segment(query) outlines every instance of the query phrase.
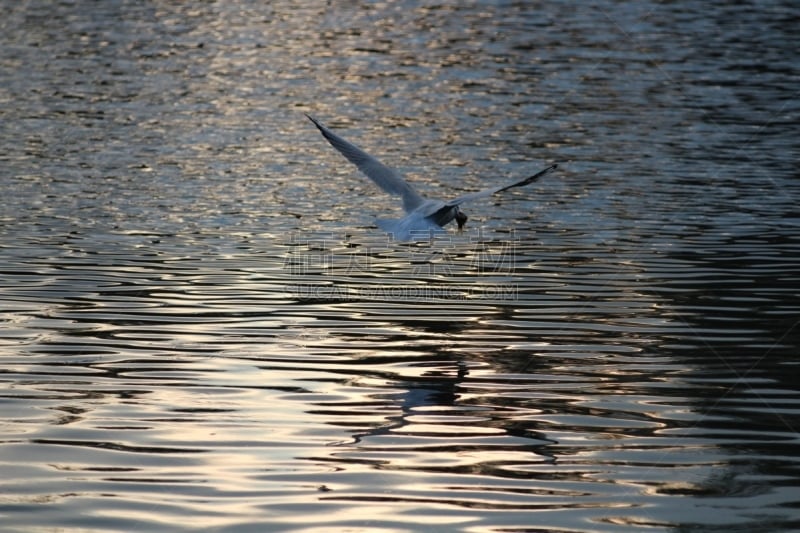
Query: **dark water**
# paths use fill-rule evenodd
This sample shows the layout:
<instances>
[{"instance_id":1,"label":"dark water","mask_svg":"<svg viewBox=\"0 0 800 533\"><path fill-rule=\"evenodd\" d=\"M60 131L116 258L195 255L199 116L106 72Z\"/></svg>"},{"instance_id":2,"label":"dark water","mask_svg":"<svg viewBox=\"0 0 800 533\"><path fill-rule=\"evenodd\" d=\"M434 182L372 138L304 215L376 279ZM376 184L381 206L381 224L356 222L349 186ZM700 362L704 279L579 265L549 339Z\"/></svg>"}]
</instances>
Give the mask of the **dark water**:
<instances>
[{"instance_id":1,"label":"dark water","mask_svg":"<svg viewBox=\"0 0 800 533\"><path fill-rule=\"evenodd\" d=\"M330 2L272 2L6 1L0 26L0 527L4 531L611 531L774 531L800 529L800 227L798 22L796 2ZM304 111L315 115L406 173L424 194L447 197L530 173L556 160L561 171L534 186L467 206L469 231L431 242L393 243L371 225L375 217L396 214L395 205L347 165L305 120Z\"/></svg>"}]
</instances>

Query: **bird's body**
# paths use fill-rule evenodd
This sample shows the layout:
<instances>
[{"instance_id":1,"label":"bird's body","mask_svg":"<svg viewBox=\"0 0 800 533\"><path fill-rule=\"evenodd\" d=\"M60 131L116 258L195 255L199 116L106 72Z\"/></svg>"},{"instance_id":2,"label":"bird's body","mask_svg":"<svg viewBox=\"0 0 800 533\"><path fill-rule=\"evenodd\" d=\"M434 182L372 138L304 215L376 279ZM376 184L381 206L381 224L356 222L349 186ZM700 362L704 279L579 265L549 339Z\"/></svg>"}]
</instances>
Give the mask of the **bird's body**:
<instances>
[{"instance_id":1,"label":"bird's body","mask_svg":"<svg viewBox=\"0 0 800 533\"><path fill-rule=\"evenodd\" d=\"M394 170L388 167L358 147L333 132L314 118L307 115L332 146L382 189L388 193L401 197L406 216L400 219L379 219L375 222L383 230L394 235L395 239L406 240L419 236L442 231L444 226L455 219L460 231L468 217L459 209L462 203L481 198L512 188L526 185L557 168L555 164L525 179L502 186L466 194L451 201L424 198Z\"/></svg>"}]
</instances>

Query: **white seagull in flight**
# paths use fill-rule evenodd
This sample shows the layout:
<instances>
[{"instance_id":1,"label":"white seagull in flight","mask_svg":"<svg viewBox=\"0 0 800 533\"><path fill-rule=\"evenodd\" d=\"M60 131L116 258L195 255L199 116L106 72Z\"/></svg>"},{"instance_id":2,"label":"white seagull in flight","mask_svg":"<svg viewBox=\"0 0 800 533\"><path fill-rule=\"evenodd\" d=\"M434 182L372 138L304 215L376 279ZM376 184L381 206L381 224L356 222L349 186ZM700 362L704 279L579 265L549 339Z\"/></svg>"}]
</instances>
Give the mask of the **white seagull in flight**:
<instances>
[{"instance_id":1,"label":"white seagull in flight","mask_svg":"<svg viewBox=\"0 0 800 533\"><path fill-rule=\"evenodd\" d=\"M333 132L313 117L306 115L316 126L332 146L384 191L402 198L403 207L407 214L404 218L395 220L383 219L376 220L376 224L387 233L393 234L395 239L402 240L428 235L433 231L438 232L447 224L455 219L460 232L469 217L459 209L462 203L486 197L511 188L525 186L556 169L556 163L525 179L508 184L466 194L449 201L423 198L397 171L386 166L375 158Z\"/></svg>"}]
</instances>

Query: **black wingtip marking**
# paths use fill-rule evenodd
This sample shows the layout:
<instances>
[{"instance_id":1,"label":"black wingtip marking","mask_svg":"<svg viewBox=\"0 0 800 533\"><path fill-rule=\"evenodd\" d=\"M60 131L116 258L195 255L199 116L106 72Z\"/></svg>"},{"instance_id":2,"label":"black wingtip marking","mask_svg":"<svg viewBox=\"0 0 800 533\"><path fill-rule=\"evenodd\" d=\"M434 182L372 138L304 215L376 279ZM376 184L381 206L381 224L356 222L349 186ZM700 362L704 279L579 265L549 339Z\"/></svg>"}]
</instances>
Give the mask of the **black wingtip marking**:
<instances>
[{"instance_id":1,"label":"black wingtip marking","mask_svg":"<svg viewBox=\"0 0 800 533\"><path fill-rule=\"evenodd\" d=\"M307 113L304 113L307 118L315 124L315 126L321 130L322 130L322 126L320 122L312 116Z\"/></svg>"}]
</instances>

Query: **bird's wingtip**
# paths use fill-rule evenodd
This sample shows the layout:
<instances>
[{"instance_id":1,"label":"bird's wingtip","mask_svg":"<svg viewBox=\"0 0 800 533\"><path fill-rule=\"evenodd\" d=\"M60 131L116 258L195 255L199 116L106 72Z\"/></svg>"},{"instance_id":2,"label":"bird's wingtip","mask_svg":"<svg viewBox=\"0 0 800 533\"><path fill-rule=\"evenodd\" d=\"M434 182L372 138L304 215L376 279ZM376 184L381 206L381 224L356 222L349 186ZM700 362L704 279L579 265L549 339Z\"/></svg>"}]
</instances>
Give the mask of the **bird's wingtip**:
<instances>
[{"instance_id":1,"label":"bird's wingtip","mask_svg":"<svg viewBox=\"0 0 800 533\"><path fill-rule=\"evenodd\" d=\"M314 123L318 130L322 132L324 135L325 131L325 126L323 126L321 122L313 117L307 113L303 113L308 119L309 120Z\"/></svg>"},{"instance_id":2,"label":"bird's wingtip","mask_svg":"<svg viewBox=\"0 0 800 533\"><path fill-rule=\"evenodd\" d=\"M307 118L321 131L324 131L323 126L318 120L311 115L307 113L304 113Z\"/></svg>"}]
</instances>

